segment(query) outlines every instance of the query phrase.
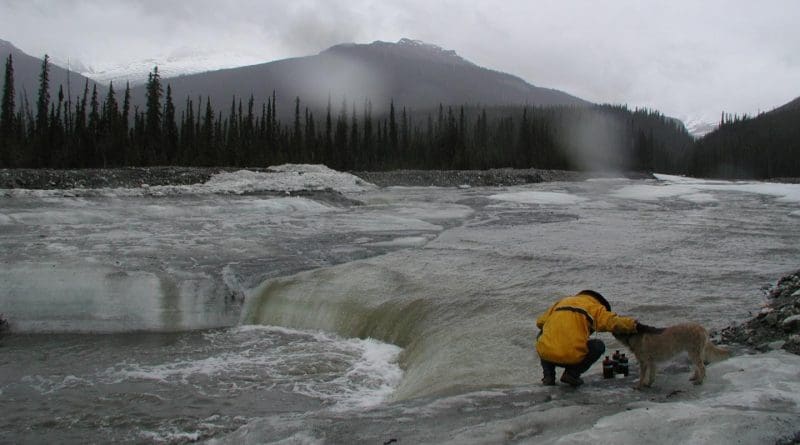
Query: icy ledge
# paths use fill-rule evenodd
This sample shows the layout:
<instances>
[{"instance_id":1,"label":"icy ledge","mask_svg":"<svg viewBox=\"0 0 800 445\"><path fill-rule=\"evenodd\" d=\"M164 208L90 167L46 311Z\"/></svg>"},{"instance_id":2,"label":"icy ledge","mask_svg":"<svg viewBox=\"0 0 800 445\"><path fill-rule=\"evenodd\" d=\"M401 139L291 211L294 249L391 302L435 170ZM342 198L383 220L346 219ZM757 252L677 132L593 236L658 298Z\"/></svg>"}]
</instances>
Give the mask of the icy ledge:
<instances>
[{"instance_id":1,"label":"icy ledge","mask_svg":"<svg viewBox=\"0 0 800 445\"><path fill-rule=\"evenodd\" d=\"M599 419L591 428L560 437L555 443L605 443L624 444L661 443L773 443L777 438L790 436L800 430L797 420L800 416L800 357L783 351L775 351L764 354L737 356L709 367L706 381L696 398L665 403L635 402L630 404L627 410Z\"/></svg>"}]
</instances>

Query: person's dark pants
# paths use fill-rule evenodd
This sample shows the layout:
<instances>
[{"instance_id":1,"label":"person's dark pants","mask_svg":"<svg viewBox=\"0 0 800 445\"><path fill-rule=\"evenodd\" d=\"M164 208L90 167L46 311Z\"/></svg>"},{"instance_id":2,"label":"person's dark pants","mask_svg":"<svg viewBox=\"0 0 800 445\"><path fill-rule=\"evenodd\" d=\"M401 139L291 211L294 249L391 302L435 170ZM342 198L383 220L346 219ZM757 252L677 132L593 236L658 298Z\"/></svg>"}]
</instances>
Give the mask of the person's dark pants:
<instances>
[{"instance_id":1,"label":"person's dark pants","mask_svg":"<svg viewBox=\"0 0 800 445\"><path fill-rule=\"evenodd\" d=\"M581 362L571 365L564 365L551 362L541 359L541 365L543 369L544 378L551 377L555 378L556 368L557 366L565 368L565 371L572 376L577 378L583 373L587 371L603 354L605 351L605 346L602 340L596 339L591 339L587 341L588 353Z\"/></svg>"}]
</instances>

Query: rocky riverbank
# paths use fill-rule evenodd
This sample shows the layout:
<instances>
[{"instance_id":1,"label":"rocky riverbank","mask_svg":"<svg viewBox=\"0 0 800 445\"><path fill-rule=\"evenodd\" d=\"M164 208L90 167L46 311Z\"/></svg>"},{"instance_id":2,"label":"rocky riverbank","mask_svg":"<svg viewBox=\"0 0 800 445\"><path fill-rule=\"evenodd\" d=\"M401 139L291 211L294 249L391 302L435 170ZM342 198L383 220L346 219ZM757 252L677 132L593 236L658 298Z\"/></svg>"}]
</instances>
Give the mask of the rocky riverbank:
<instances>
[{"instance_id":1,"label":"rocky riverbank","mask_svg":"<svg viewBox=\"0 0 800 445\"><path fill-rule=\"evenodd\" d=\"M782 349L800 355L800 270L794 273L781 278L775 285L766 290L767 296L767 303L755 317L739 325L730 326L721 331L721 340L725 343L738 343L762 352L775 349Z\"/></svg>"},{"instance_id":2,"label":"rocky riverbank","mask_svg":"<svg viewBox=\"0 0 800 445\"><path fill-rule=\"evenodd\" d=\"M204 183L217 173L240 170L236 168L165 167L148 167L143 168L87 169L65 170L41 169L0 169L0 189L35 189L39 190L83 188L87 189L104 188L135 188L144 185L154 186L167 185L187 185ZM578 181L593 177L614 176L623 176L619 174L592 173L558 170L522 169L492 169L479 171L441 170L403 170L374 172L360 171L351 173L369 182L381 186L439 186L444 187L467 186L497 186L556 181ZM630 178L654 178L650 175L645 173L629 173L624 175ZM263 172L270 171L266 168L248 168L247 170Z\"/></svg>"},{"instance_id":3,"label":"rocky riverbank","mask_svg":"<svg viewBox=\"0 0 800 445\"><path fill-rule=\"evenodd\" d=\"M154 186L167 185L187 185L203 183L207 181L214 175L221 172L228 172L238 170L233 168L168 167L158 167L136 168L129 168L57 170L51 169L0 169L0 189L28 189L43 190L84 188L88 189L103 188L135 188L144 185ZM267 169L250 169L256 171L264 171Z\"/></svg>"},{"instance_id":4,"label":"rocky riverbank","mask_svg":"<svg viewBox=\"0 0 800 445\"><path fill-rule=\"evenodd\" d=\"M506 169L472 170L402 170L370 172L360 171L351 173L371 183L381 186L434 186L445 187L468 186L505 186L558 181L582 181L590 178L607 177L625 177L633 179L655 179L651 174L638 172L618 173L586 172L559 170L533 169Z\"/></svg>"}]
</instances>

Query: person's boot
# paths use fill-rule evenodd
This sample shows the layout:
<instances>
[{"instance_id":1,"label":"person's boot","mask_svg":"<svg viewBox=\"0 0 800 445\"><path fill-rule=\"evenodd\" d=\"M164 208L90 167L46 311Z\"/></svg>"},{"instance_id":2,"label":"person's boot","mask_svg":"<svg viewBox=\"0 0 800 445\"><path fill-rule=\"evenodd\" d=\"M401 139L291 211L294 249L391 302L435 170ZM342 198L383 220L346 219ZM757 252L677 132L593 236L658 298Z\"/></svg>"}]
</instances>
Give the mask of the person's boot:
<instances>
[{"instance_id":1,"label":"person's boot","mask_svg":"<svg viewBox=\"0 0 800 445\"><path fill-rule=\"evenodd\" d=\"M561 382L569 385L573 387L577 387L583 384L583 380L579 377L571 374L565 370L560 379Z\"/></svg>"},{"instance_id":2,"label":"person's boot","mask_svg":"<svg viewBox=\"0 0 800 445\"><path fill-rule=\"evenodd\" d=\"M553 386L556 384L555 380L555 376L554 374L552 375L545 375L541 380L543 385L546 386Z\"/></svg>"}]
</instances>

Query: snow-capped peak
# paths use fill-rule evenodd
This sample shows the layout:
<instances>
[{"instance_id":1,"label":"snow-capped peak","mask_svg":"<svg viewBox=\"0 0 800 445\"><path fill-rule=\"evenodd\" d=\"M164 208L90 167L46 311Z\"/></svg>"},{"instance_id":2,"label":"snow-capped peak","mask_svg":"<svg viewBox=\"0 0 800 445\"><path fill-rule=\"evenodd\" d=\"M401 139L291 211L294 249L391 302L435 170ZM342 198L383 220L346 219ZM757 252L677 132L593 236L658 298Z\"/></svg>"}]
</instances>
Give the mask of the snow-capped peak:
<instances>
[{"instance_id":1,"label":"snow-capped peak","mask_svg":"<svg viewBox=\"0 0 800 445\"><path fill-rule=\"evenodd\" d=\"M718 123L704 116L689 116L681 119L689 133L696 138L700 138L713 131L718 127Z\"/></svg>"},{"instance_id":2,"label":"snow-capped peak","mask_svg":"<svg viewBox=\"0 0 800 445\"><path fill-rule=\"evenodd\" d=\"M181 48L153 58L121 63L101 63L91 65L78 72L83 75L101 83L107 83L111 81L117 83L129 81L133 85L145 83L149 74L156 65L162 78L166 78L222 69L252 65L267 62L262 58L252 54L240 53L229 53L210 52L186 48Z\"/></svg>"}]
</instances>

